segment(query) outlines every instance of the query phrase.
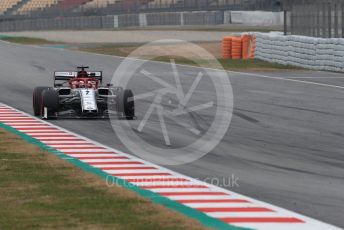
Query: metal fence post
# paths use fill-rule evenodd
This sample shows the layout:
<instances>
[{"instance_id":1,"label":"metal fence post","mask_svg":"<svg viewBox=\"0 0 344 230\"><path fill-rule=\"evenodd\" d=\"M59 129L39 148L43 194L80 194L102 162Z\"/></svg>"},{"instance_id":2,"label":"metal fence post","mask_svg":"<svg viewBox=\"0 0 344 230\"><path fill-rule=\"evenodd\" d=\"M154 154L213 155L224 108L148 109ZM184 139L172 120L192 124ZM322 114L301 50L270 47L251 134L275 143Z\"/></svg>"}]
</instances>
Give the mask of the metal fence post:
<instances>
[{"instance_id":1,"label":"metal fence post","mask_svg":"<svg viewBox=\"0 0 344 230\"><path fill-rule=\"evenodd\" d=\"M290 22L289 20L290 26L290 31L292 35L294 32L294 27L295 29L294 24L294 13L293 4L292 0L289 0L290 17Z\"/></svg>"},{"instance_id":2,"label":"metal fence post","mask_svg":"<svg viewBox=\"0 0 344 230\"><path fill-rule=\"evenodd\" d=\"M332 10L331 3L329 2L327 3L328 7L328 16L327 14L328 18L328 38L331 38L332 36Z\"/></svg>"},{"instance_id":3,"label":"metal fence post","mask_svg":"<svg viewBox=\"0 0 344 230\"><path fill-rule=\"evenodd\" d=\"M344 38L344 4L342 1L341 6L341 29L342 31L341 30L342 34L342 38Z\"/></svg>"},{"instance_id":4,"label":"metal fence post","mask_svg":"<svg viewBox=\"0 0 344 230\"><path fill-rule=\"evenodd\" d=\"M288 12L287 14L288 10L287 12L288 8L288 0L284 0L283 5L284 21L284 35L286 36L288 33L288 27L287 29L288 21Z\"/></svg>"},{"instance_id":5,"label":"metal fence post","mask_svg":"<svg viewBox=\"0 0 344 230\"><path fill-rule=\"evenodd\" d=\"M315 3L316 11L316 37L320 37L321 35L320 30L321 32L320 17L320 5L318 1Z\"/></svg>"},{"instance_id":6,"label":"metal fence post","mask_svg":"<svg viewBox=\"0 0 344 230\"><path fill-rule=\"evenodd\" d=\"M326 8L326 3L323 3L322 6L322 34L323 38L326 38L327 35L326 30L327 22L326 11L327 13Z\"/></svg>"},{"instance_id":7,"label":"metal fence post","mask_svg":"<svg viewBox=\"0 0 344 230\"><path fill-rule=\"evenodd\" d=\"M339 26L338 28L338 7L337 2L334 2L334 37L337 38L339 37L338 30Z\"/></svg>"}]
</instances>

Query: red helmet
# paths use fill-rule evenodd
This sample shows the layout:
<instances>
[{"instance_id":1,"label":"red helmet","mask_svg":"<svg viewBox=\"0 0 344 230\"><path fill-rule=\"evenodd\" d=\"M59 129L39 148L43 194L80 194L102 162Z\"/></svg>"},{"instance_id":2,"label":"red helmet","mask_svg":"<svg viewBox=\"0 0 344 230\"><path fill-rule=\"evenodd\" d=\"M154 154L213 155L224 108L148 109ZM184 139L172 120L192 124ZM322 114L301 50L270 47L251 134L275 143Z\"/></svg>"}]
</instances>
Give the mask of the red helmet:
<instances>
[{"instance_id":1,"label":"red helmet","mask_svg":"<svg viewBox=\"0 0 344 230\"><path fill-rule=\"evenodd\" d=\"M84 70L82 70L78 72L77 77L80 78L88 78L89 77L86 71Z\"/></svg>"}]
</instances>

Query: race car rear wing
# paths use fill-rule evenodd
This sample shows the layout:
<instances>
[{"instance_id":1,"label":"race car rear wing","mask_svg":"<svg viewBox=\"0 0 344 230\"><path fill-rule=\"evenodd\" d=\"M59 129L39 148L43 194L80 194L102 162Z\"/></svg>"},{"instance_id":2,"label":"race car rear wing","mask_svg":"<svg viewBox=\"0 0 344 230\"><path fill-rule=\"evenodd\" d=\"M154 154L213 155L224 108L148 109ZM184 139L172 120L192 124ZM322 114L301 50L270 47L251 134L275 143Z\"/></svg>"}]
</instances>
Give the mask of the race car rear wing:
<instances>
[{"instance_id":1,"label":"race car rear wing","mask_svg":"<svg viewBox=\"0 0 344 230\"><path fill-rule=\"evenodd\" d=\"M54 82L59 81L67 81L73 78L77 77L78 72L76 71L57 71L55 72L54 73ZM102 81L102 71L87 71L87 73L89 76L90 77L96 78L98 80Z\"/></svg>"}]
</instances>

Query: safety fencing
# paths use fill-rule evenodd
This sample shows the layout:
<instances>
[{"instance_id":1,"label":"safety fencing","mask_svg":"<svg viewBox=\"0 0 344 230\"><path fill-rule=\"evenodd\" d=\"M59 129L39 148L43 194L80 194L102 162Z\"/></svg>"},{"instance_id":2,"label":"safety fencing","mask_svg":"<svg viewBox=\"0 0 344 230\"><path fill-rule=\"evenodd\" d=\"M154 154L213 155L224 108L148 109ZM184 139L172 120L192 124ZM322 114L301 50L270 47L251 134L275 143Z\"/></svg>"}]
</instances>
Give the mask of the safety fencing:
<instances>
[{"instance_id":1,"label":"safety fencing","mask_svg":"<svg viewBox=\"0 0 344 230\"><path fill-rule=\"evenodd\" d=\"M202 11L235 11L239 10L244 11L259 11L257 10L277 12L282 10L281 0L220 0L216 1L212 0L162 0L135 0L113 1L101 0L93 1L93 3L81 4L82 1L78 0L70 0L71 4L67 5L60 4L52 4L52 6L35 9L26 7L23 9L22 4L28 3L28 0L23 0L18 4L8 8L4 12L0 14L0 20L38 19L42 18L69 17L96 16L117 15L137 13L135 14L146 13L185 12ZM36 0L32 3L43 2L47 2L47 0ZM20 14L18 13L18 9L21 9ZM0 0L1 2L7 0Z\"/></svg>"},{"instance_id":2,"label":"safety fencing","mask_svg":"<svg viewBox=\"0 0 344 230\"><path fill-rule=\"evenodd\" d=\"M247 12L235 11L237 12L227 11L195 11L193 12L175 12L153 13L127 14L103 16L64 17L18 20L0 21L0 32L11 31L38 30L84 29L107 29L133 27L158 26L158 25L165 26L174 25L178 26L189 25L212 25L235 24L242 24L256 26L283 26L283 20L281 20L281 12L267 12L261 11ZM262 17L266 20L261 20Z\"/></svg>"},{"instance_id":3,"label":"safety fencing","mask_svg":"<svg viewBox=\"0 0 344 230\"><path fill-rule=\"evenodd\" d=\"M344 38L344 0L287 0L286 3L287 3L286 8L290 13L290 19L288 22L291 34L295 35L310 36L314 37L331 38Z\"/></svg>"},{"instance_id":4,"label":"safety fencing","mask_svg":"<svg viewBox=\"0 0 344 230\"><path fill-rule=\"evenodd\" d=\"M248 34L244 34L241 36L227 36L223 38L222 45L222 50L223 58L226 59L252 59L255 57L256 43L256 36L254 35Z\"/></svg>"},{"instance_id":5,"label":"safety fencing","mask_svg":"<svg viewBox=\"0 0 344 230\"><path fill-rule=\"evenodd\" d=\"M270 62L286 65L296 66L310 69L321 70L344 72L344 39L336 38L319 38L300 36L293 35L289 36L284 36L279 33L269 33L271 34L256 33L257 41L256 58Z\"/></svg>"},{"instance_id":6,"label":"safety fencing","mask_svg":"<svg viewBox=\"0 0 344 230\"><path fill-rule=\"evenodd\" d=\"M114 28L114 16L103 16L99 17L93 16L91 17L78 17L60 18L38 19L33 19L14 21L8 21L0 22L0 32L11 31L15 31L36 30L58 30L79 29L83 29L87 28L89 29Z\"/></svg>"}]
</instances>

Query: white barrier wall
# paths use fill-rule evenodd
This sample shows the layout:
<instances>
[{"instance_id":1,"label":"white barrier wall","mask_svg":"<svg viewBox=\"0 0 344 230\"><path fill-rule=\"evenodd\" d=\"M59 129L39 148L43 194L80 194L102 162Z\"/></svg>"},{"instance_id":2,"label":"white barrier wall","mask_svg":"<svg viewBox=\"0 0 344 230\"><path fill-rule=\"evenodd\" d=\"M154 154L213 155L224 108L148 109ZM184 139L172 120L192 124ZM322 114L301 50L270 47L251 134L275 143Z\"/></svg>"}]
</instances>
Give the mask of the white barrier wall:
<instances>
[{"instance_id":1,"label":"white barrier wall","mask_svg":"<svg viewBox=\"0 0 344 230\"><path fill-rule=\"evenodd\" d=\"M231 14L231 23L234 24L242 24L256 26L283 26L284 22L284 17L283 12L278 12L258 11L232 11Z\"/></svg>"},{"instance_id":2,"label":"white barrier wall","mask_svg":"<svg viewBox=\"0 0 344 230\"><path fill-rule=\"evenodd\" d=\"M256 33L257 39L256 58L267 61L280 64L297 66L311 69L344 72L344 39L328 39L299 36L284 36L279 33L269 33L271 34Z\"/></svg>"}]
</instances>

